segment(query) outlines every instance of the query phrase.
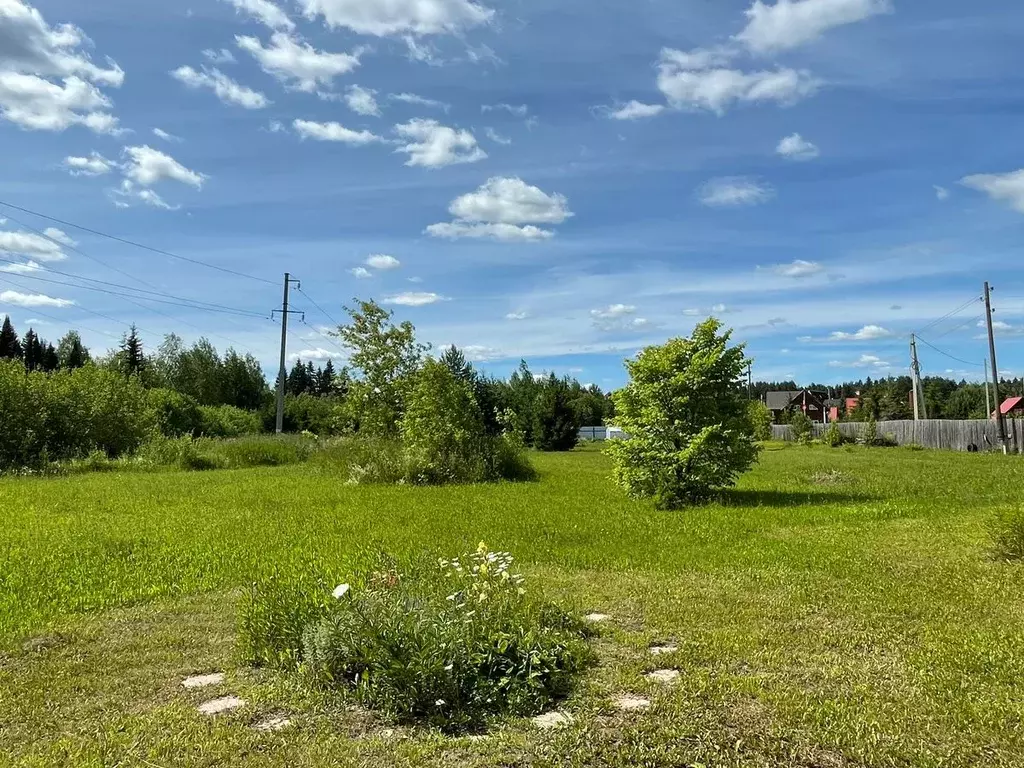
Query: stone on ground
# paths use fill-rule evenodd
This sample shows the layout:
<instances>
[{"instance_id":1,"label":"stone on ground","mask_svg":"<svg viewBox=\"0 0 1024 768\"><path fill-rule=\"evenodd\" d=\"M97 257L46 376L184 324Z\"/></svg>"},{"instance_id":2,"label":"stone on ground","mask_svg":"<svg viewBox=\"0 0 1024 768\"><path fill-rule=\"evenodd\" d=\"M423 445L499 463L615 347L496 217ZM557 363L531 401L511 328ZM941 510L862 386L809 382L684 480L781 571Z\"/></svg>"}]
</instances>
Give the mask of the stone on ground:
<instances>
[{"instance_id":1,"label":"stone on ground","mask_svg":"<svg viewBox=\"0 0 1024 768\"><path fill-rule=\"evenodd\" d=\"M617 709L624 711L632 711L646 709L651 706L650 700L641 697L630 695L625 695L617 698L614 703Z\"/></svg>"},{"instance_id":2,"label":"stone on ground","mask_svg":"<svg viewBox=\"0 0 1024 768\"><path fill-rule=\"evenodd\" d=\"M263 732L270 732L283 730L291 725L291 719L281 716L270 717L259 722L254 725L255 730Z\"/></svg>"},{"instance_id":3,"label":"stone on ground","mask_svg":"<svg viewBox=\"0 0 1024 768\"><path fill-rule=\"evenodd\" d=\"M649 650L652 655L663 655L673 653L678 651L678 646L673 644L659 644L651 646Z\"/></svg>"},{"instance_id":4,"label":"stone on ground","mask_svg":"<svg viewBox=\"0 0 1024 768\"><path fill-rule=\"evenodd\" d=\"M191 676L182 681L182 686L187 689L201 688L221 684L224 680L224 673L211 673L213 674Z\"/></svg>"},{"instance_id":5,"label":"stone on ground","mask_svg":"<svg viewBox=\"0 0 1024 768\"><path fill-rule=\"evenodd\" d=\"M600 623L605 622L611 618L609 615L601 613L591 613L586 616L585 620L591 623Z\"/></svg>"},{"instance_id":6,"label":"stone on ground","mask_svg":"<svg viewBox=\"0 0 1024 768\"><path fill-rule=\"evenodd\" d=\"M680 676L680 671L673 669L663 669L651 672L645 675L650 680L657 682L666 684L675 682Z\"/></svg>"},{"instance_id":7,"label":"stone on ground","mask_svg":"<svg viewBox=\"0 0 1024 768\"><path fill-rule=\"evenodd\" d=\"M567 713L552 711L541 714L531 719L535 726L542 729L552 729L573 723L573 717Z\"/></svg>"},{"instance_id":8,"label":"stone on ground","mask_svg":"<svg viewBox=\"0 0 1024 768\"><path fill-rule=\"evenodd\" d=\"M201 714L210 715L215 715L236 709L245 705L245 701L233 695L229 695L206 702L198 706L198 710Z\"/></svg>"}]
</instances>

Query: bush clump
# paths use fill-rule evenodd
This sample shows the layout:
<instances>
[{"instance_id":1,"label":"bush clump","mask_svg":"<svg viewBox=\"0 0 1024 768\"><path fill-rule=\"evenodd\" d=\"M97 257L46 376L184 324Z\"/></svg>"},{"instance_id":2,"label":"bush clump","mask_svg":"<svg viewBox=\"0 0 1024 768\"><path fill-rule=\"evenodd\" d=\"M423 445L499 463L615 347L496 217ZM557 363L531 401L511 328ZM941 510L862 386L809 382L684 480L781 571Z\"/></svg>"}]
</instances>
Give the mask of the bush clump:
<instances>
[{"instance_id":1,"label":"bush clump","mask_svg":"<svg viewBox=\"0 0 1024 768\"><path fill-rule=\"evenodd\" d=\"M262 431L262 423L259 414L228 405L219 406L200 406L200 431L204 436L217 438L232 438L258 434Z\"/></svg>"},{"instance_id":2,"label":"bush clump","mask_svg":"<svg viewBox=\"0 0 1024 768\"><path fill-rule=\"evenodd\" d=\"M797 443L804 444L811 444L813 437L813 422L804 412L795 412L791 418L790 423L790 427L794 439Z\"/></svg>"},{"instance_id":3,"label":"bush clump","mask_svg":"<svg viewBox=\"0 0 1024 768\"><path fill-rule=\"evenodd\" d=\"M593 659L585 625L556 606L537 597L525 587L523 577L512 572L512 558L508 553L490 552L483 543L473 555L401 569L391 561L335 589L331 598L325 591L311 595L274 579L254 587L242 611L242 652L251 663L303 668L315 686L345 692L362 705L405 722L422 722L451 732L477 727L496 715L535 715L571 691L575 679Z\"/></svg>"},{"instance_id":4,"label":"bush clump","mask_svg":"<svg viewBox=\"0 0 1024 768\"><path fill-rule=\"evenodd\" d=\"M822 442L828 447L838 448L856 441L842 432L838 421L831 421L822 436Z\"/></svg>"},{"instance_id":5,"label":"bush clump","mask_svg":"<svg viewBox=\"0 0 1024 768\"><path fill-rule=\"evenodd\" d=\"M989 524L989 533L992 543L992 551L996 559L1007 561L1019 561L1024 560L1024 507L1020 509L1005 511L996 516Z\"/></svg>"},{"instance_id":6,"label":"bush clump","mask_svg":"<svg viewBox=\"0 0 1024 768\"><path fill-rule=\"evenodd\" d=\"M754 433L755 439L761 442L766 442L771 440L773 436L772 428L773 422L773 416L767 405L759 401L751 401L748 406L748 417L751 423Z\"/></svg>"}]
</instances>

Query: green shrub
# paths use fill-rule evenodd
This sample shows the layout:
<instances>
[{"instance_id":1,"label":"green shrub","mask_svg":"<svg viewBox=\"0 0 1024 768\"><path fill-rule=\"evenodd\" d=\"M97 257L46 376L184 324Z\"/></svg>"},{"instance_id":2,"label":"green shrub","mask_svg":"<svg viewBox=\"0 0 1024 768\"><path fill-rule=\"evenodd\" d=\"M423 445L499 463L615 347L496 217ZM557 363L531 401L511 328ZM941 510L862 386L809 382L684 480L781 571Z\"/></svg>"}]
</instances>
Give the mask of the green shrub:
<instances>
[{"instance_id":1,"label":"green shrub","mask_svg":"<svg viewBox=\"0 0 1024 768\"><path fill-rule=\"evenodd\" d=\"M895 439L892 435L880 435L878 431L877 422L873 415L867 421L862 440L863 444L870 447L897 447L897 443Z\"/></svg>"},{"instance_id":2,"label":"green shrub","mask_svg":"<svg viewBox=\"0 0 1024 768\"><path fill-rule=\"evenodd\" d=\"M1005 511L996 516L989 524L989 533L992 543L992 552L997 559L1009 561L1017 561L1024 560L1024 507L1018 509Z\"/></svg>"},{"instance_id":3,"label":"green shrub","mask_svg":"<svg viewBox=\"0 0 1024 768\"><path fill-rule=\"evenodd\" d=\"M400 429L405 457L407 481L419 484L440 484L481 481L485 479L485 437L482 417L468 383L457 378L445 364L431 359L425 363L408 398Z\"/></svg>"},{"instance_id":4,"label":"green shrub","mask_svg":"<svg viewBox=\"0 0 1024 768\"><path fill-rule=\"evenodd\" d=\"M813 422L804 412L794 412L789 423L795 442L802 444L811 444L813 437Z\"/></svg>"},{"instance_id":5,"label":"green shrub","mask_svg":"<svg viewBox=\"0 0 1024 768\"><path fill-rule=\"evenodd\" d=\"M822 442L829 447L838 448L856 441L844 433L841 429L838 421L831 421L825 431L822 438Z\"/></svg>"},{"instance_id":6,"label":"green shrub","mask_svg":"<svg viewBox=\"0 0 1024 768\"><path fill-rule=\"evenodd\" d=\"M565 381L559 380L552 374L542 385L533 408L533 421L531 433L533 447L542 451L570 451L576 447L579 439L580 423L578 415L570 400L569 384Z\"/></svg>"},{"instance_id":7,"label":"green shrub","mask_svg":"<svg viewBox=\"0 0 1024 768\"><path fill-rule=\"evenodd\" d=\"M490 716L535 714L569 693L576 678L593 659L583 623L526 590L522 577L511 573L511 555L491 552L482 544L474 554L438 564L423 561L404 569L388 564L335 589L331 600L325 591L311 594L270 581L254 588L242 611L242 655L254 663L293 666L300 662L318 686L347 692L361 705L404 721L419 721L451 731L482 725ZM302 642L295 643L300 625Z\"/></svg>"},{"instance_id":8,"label":"green shrub","mask_svg":"<svg viewBox=\"0 0 1024 768\"><path fill-rule=\"evenodd\" d=\"M341 433L345 421L339 399L334 398L305 395L285 398L285 420L289 431L300 432L308 432L320 436L331 436Z\"/></svg>"},{"instance_id":9,"label":"green shrub","mask_svg":"<svg viewBox=\"0 0 1024 768\"><path fill-rule=\"evenodd\" d=\"M154 389L148 391L149 406L154 410L158 430L163 435L173 437L199 435L203 430L203 416L198 402L192 397L167 389Z\"/></svg>"},{"instance_id":10,"label":"green shrub","mask_svg":"<svg viewBox=\"0 0 1024 768\"><path fill-rule=\"evenodd\" d=\"M762 442L770 441L773 436L772 427L773 421L773 417L772 413L765 404L759 401L751 401L748 406L748 417L751 423L753 430L755 439Z\"/></svg>"},{"instance_id":11,"label":"green shrub","mask_svg":"<svg viewBox=\"0 0 1024 768\"><path fill-rule=\"evenodd\" d=\"M200 406L201 422L200 432L207 437L232 438L258 434L262 431L263 425L259 414L223 404L222 406Z\"/></svg>"},{"instance_id":12,"label":"green shrub","mask_svg":"<svg viewBox=\"0 0 1024 768\"><path fill-rule=\"evenodd\" d=\"M674 338L661 347L649 347L627 363L631 381L614 395L617 423L631 439L610 441L606 450L615 460L614 477L618 484L631 496L653 498L659 508L673 509L708 499L715 491L734 484L738 476L754 465L760 449L747 414L747 402L736 385L748 366L743 346L730 346L731 332L720 333L721 325L714 317L697 326L689 339Z\"/></svg>"},{"instance_id":13,"label":"green shrub","mask_svg":"<svg viewBox=\"0 0 1024 768\"><path fill-rule=\"evenodd\" d=\"M0 469L4 469L38 465L47 443L46 398L42 385L45 379L41 376L27 375L21 360L0 360Z\"/></svg>"},{"instance_id":14,"label":"green shrub","mask_svg":"<svg viewBox=\"0 0 1024 768\"><path fill-rule=\"evenodd\" d=\"M401 443L398 439L351 436L332 439L322 444L314 455L312 461L316 465L344 476L348 484L392 484L403 480L405 475L405 462Z\"/></svg>"},{"instance_id":15,"label":"green shrub","mask_svg":"<svg viewBox=\"0 0 1024 768\"><path fill-rule=\"evenodd\" d=\"M308 437L282 436L254 436L214 442L210 446L210 452L223 459L226 465L235 468L263 466L280 466L304 462L309 459L316 447L316 440Z\"/></svg>"}]
</instances>

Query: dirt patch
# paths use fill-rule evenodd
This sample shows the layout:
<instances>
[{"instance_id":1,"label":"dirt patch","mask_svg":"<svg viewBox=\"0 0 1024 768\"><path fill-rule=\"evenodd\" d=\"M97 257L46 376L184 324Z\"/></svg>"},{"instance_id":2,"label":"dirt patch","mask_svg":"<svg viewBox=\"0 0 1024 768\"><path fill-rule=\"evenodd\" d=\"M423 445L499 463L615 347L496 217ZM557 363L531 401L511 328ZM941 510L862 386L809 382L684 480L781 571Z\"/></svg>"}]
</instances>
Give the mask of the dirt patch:
<instances>
[{"instance_id":1,"label":"dirt patch","mask_svg":"<svg viewBox=\"0 0 1024 768\"><path fill-rule=\"evenodd\" d=\"M196 708L202 714L210 716L234 710L244 706L246 702L233 694L203 703Z\"/></svg>"},{"instance_id":2,"label":"dirt patch","mask_svg":"<svg viewBox=\"0 0 1024 768\"><path fill-rule=\"evenodd\" d=\"M198 675L189 677L183 680L181 686L187 689L194 689L208 687L222 684L224 681L224 674L220 672L203 675Z\"/></svg>"},{"instance_id":3,"label":"dirt patch","mask_svg":"<svg viewBox=\"0 0 1024 768\"><path fill-rule=\"evenodd\" d=\"M677 645L669 643L657 644L650 646L649 650L652 655L658 656L677 652L679 650Z\"/></svg>"},{"instance_id":4,"label":"dirt patch","mask_svg":"<svg viewBox=\"0 0 1024 768\"><path fill-rule=\"evenodd\" d=\"M855 481L854 477L844 472L837 469L820 471L813 474L810 479L813 484L820 485L836 485L849 484Z\"/></svg>"},{"instance_id":5,"label":"dirt patch","mask_svg":"<svg viewBox=\"0 0 1024 768\"><path fill-rule=\"evenodd\" d=\"M556 728L571 724L573 720L572 716L566 713L555 711L551 711L532 718L532 723L537 727L544 730Z\"/></svg>"},{"instance_id":6,"label":"dirt patch","mask_svg":"<svg viewBox=\"0 0 1024 768\"><path fill-rule=\"evenodd\" d=\"M615 707L621 711L635 711L647 709L651 706L651 700L641 697L627 694L617 697L614 701Z\"/></svg>"},{"instance_id":7,"label":"dirt patch","mask_svg":"<svg viewBox=\"0 0 1024 768\"><path fill-rule=\"evenodd\" d=\"M671 684L677 681L680 676L680 671L673 669L661 669L646 674L645 677L649 680L663 684Z\"/></svg>"},{"instance_id":8,"label":"dirt patch","mask_svg":"<svg viewBox=\"0 0 1024 768\"><path fill-rule=\"evenodd\" d=\"M606 614L600 613L591 613L584 617L587 622L592 623L602 623L606 622L610 620L611 616Z\"/></svg>"},{"instance_id":9,"label":"dirt patch","mask_svg":"<svg viewBox=\"0 0 1024 768\"><path fill-rule=\"evenodd\" d=\"M283 716L273 716L264 719L254 724L253 728L260 732L272 732L284 730L292 725L291 719Z\"/></svg>"}]
</instances>

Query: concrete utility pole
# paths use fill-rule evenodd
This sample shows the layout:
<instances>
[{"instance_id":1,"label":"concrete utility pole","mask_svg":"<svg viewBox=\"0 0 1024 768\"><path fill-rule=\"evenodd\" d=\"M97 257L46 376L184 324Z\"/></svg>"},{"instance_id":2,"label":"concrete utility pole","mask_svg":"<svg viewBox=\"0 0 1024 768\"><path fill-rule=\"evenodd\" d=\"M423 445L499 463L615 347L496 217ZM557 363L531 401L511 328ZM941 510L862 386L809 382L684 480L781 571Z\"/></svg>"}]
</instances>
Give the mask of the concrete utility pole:
<instances>
[{"instance_id":1,"label":"concrete utility pole","mask_svg":"<svg viewBox=\"0 0 1024 768\"><path fill-rule=\"evenodd\" d=\"M992 368L993 389L998 435L1004 454L1008 453L1008 447L1005 420L1001 408L1001 400L999 390L999 378L996 355L996 350L992 317L991 298L991 289L987 280L984 285L984 295L986 311L986 319Z\"/></svg>"},{"instance_id":2,"label":"concrete utility pole","mask_svg":"<svg viewBox=\"0 0 1024 768\"><path fill-rule=\"evenodd\" d=\"M295 283L301 288L301 283L296 279L292 279L289 272L284 274L284 287L282 309L273 311L272 316L278 312L282 314L281 348L280 353L280 364L277 391L276 414L276 433L280 435L283 431L284 404L287 374L286 366L287 346L287 327L289 314L302 314L304 320L304 313L289 310L289 298L290 284Z\"/></svg>"},{"instance_id":3,"label":"concrete utility pole","mask_svg":"<svg viewBox=\"0 0 1024 768\"><path fill-rule=\"evenodd\" d=\"M923 390L920 379L920 367L917 354L916 339L916 334L911 334L912 382L912 396L915 422L921 420L921 414L923 402Z\"/></svg>"}]
</instances>

